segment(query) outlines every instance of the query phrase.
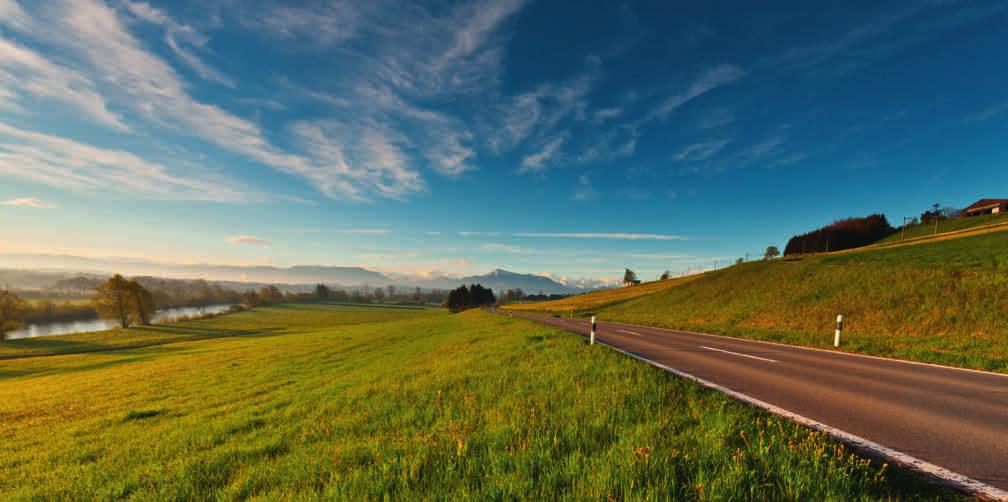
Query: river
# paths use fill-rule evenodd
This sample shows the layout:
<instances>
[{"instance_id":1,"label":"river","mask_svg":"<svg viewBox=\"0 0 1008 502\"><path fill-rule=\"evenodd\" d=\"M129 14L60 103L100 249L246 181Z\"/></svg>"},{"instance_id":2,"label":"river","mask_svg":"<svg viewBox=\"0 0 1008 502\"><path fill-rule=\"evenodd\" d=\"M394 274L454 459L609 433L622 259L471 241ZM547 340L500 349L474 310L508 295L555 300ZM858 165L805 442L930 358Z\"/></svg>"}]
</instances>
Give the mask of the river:
<instances>
[{"instance_id":1,"label":"river","mask_svg":"<svg viewBox=\"0 0 1008 502\"><path fill-rule=\"evenodd\" d=\"M116 323L110 320L95 319L91 320L31 324L22 329L7 333L7 340L16 339L60 335L108 330L116 327ZM228 310L231 305L212 305L201 307L185 307L157 310L151 322L156 323L172 322L182 317L187 317L220 313Z\"/></svg>"}]
</instances>

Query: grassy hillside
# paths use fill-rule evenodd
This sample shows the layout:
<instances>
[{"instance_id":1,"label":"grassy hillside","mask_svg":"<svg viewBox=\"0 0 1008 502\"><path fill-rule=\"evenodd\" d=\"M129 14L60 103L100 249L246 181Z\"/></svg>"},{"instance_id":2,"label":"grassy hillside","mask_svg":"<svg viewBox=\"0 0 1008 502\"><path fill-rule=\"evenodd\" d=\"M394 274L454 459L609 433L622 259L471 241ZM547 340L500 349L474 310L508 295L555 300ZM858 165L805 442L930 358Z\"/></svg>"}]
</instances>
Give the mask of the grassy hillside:
<instances>
[{"instance_id":1,"label":"grassy hillside","mask_svg":"<svg viewBox=\"0 0 1008 502\"><path fill-rule=\"evenodd\" d=\"M699 278L699 276L689 276L689 277L647 282L633 287L620 287L581 294L554 301L509 305L507 309L519 311L529 311L555 313L567 313L573 311L574 313L585 312L604 306L626 301L655 293Z\"/></svg>"},{"instance_id":2,"label":"grassy hillside","mask_svg":"<svg viewBox=\"0 0 1008 502\"><path fill-rule=\"evenodd\" d=\"M578 336L523 321L479 312L450 315L437 311L354 310L333 306L294 306L259 310L179 326L194 338L215 332L223 337L93 353L0 360L0 493L4 499L130 499L139 500L270 499L577 499L726 499L861 500L887 498L935 498L951 496L904 474L863 460L820 435L763 414L692 383L603 348L586 346ZM123 332L110 332L94 343L108 343Z\"/></svg>"},{"instance_id":3,"label":"grassy hillside","mask_svg":"<svg viewBox=\"0 0 1008 502\"><path fill-rule=\"evenodd\" d=\"M949 232L956 232L991 225L1008 224L1008 214L991 214L978 216L958 218L940 221L938 225L938 235ZM909 226L906 229L902 239L912 239L928 237L935 235L935 226L933 222ZM882 240L877 244L892 244L901 242L901 234L898 230L896 233Z\"/></svg>"},{"instance_id":4,"label":"grassy hillside","mask_svg":"<svg viewBox=\"0 0 1008 502\"><path fill-rule=\"evenodd\" d=\"M844 350L997 371L1008 372L1008 244L1008 232L1000 232L912 246L808 257L803 260L750 263L703 275L702 279L647 296L599 309L597 314L607 320L712 332L822 347L831 346L836 314L845 315Z\"/></svg>"}]
</instances>

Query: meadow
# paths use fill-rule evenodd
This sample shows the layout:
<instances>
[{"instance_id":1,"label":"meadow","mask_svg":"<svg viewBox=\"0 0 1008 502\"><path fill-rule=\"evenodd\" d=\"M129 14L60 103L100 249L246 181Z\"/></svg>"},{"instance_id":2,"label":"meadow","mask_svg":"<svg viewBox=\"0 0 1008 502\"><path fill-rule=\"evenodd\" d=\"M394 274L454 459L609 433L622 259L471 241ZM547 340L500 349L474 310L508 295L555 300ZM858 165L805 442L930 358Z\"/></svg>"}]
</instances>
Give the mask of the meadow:
<instances>
[{"instance_id":1,"label":"meadow","mask_svg":"<svg viewBox=\"0 0 1008 502\"><path fill-rule=\"evenodd\" d=\"M904 232L899 231L880 241L876 244L894 244L906 239L917 239L938 236L944 233L968 230L991 225L999 225L1008 224L1008 214L988 214L979 216L954 218L939 221L936 235L934 222L928 222L907 226Z\"/></svg>"},{"instance_id":2,"label":"meadow","mask_svg":"<svg viewBox=\"0 0 1008 502\"><path fill-rule=\"evenodd\" d=\"M596 314L604 320L706 332L804 345L831 348L836 316L843 313L845 321L842 350L1008 373L1008 282L1008 232L1003 231L916 245L742 264L706 274L697 280L641 297L584 311L581 315Z\"/></svg>"},{"instance_id":3,"label":"meadow","mask_svg":"<svg viewBox=\"0 0 1008 502\"><path fill-rule=\"evenodd\" d=\"M5 499L258 500L329 499L471 500L554 499L662 500L763 499L821 500L938 499L959 497L901 471L861 458L826 437L739 404L729 398L599 346L588 347L579 336L522 320L475 311L452 315L440 310L358 309L328 305L285 305L176 325L179 339L137 329L86 336L109 351L41 356L53 347L0 344L9 359L0 361L0 495ZM160 339L159 345L132 347L114 340L129 336Z\"/></svg>"}]
</instances>

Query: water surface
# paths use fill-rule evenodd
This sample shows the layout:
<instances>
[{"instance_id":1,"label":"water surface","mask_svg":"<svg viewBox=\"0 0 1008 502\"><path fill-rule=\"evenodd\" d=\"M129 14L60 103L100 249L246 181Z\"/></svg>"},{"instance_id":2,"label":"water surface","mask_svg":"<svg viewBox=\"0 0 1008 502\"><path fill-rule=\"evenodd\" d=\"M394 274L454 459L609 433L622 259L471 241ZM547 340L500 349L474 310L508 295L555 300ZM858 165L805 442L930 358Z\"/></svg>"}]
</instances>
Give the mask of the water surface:
<instances>
[{"instance_id":1,"label":"water surface","mask_svg":"<svg viewBox=\"0 0 1008 502\"><path fill-rule=\"evenodd\" d=\"M110 320L97 319L89 320L31 324L22 329L7 333L7 339L18 339L101 331L116 328L116 323ZM152 322L156 324L174 321L182 317L219 313L229 309L230 305L212 305L201 307L185 307L156 310Z\"/></svg>"}]
</instances>

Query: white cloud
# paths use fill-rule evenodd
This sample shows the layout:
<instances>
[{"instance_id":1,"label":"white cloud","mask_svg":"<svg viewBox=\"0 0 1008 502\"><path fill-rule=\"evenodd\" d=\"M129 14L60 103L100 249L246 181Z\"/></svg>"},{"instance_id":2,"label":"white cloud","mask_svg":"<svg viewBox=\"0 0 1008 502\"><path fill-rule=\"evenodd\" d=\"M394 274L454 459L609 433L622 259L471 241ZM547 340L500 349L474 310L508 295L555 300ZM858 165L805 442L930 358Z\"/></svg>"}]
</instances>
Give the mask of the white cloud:
<instances>
[{"instance_id":1,"label":"white cloud","mask_svg":"<svg viewBox=\"0 0 1008 502\"><path fill-rule=\"evenodd\" d=\"M183 42L199 47L205 46L206 38L190 26L179 23L159 9L145 2L133 2L128 0L123 3L127 10L138 19L163 27L165 31L165 42L182 62L188 66L203 79L221 84L231 88L236 87L234 80L204 62L189 49L183 46Z\"/></svg>"},{"instance_id":2,"label":"white cloud","mask_svg":"<svg viewBox=\"0 0 1008 502\"><path fill-rule=\"evenodd\" d=\"M400 261L413 259L423 256L421 252L390 252L388 253L359 253L355 255L356 258L376 263L379 263L391 261Z\"/></svg>"},{"instance_id":3,"label":"white cloud","mask_svg":"<svg viewBox=\"0 0 1008 502\"><path fill-rule=\"evenodd\" d=\"M716 107L703 112L700 116L697 123L698 127L702 129L711 129L721 127L732 124L736 121L736 117L734 111L728 108L720 107Z\"/></svg>"},{"instance_id":4,"label":"white cloud","mask_svg":"<svg viewBox=\"0 0 1008 502\"><path fill-rule=\"evenodd\" d=\"M421 189L424 185L417 171L407 166L392 144L372 130L363 132L359 149L363 162L351 166L336 155L319 155L320 150L311 151L309 156L288 152L274 145L256 123L233 114L218 106L202 103L189 95L187 84L171 66L146 48L129 31L117 11L95 0L57 0L39 11L40 21L33 24L30 35L59 46L77 57L72 60L92 74L101 76L103 95L113 96L115 103L128 108L151 123L198 137L223 149L306 180L327 196L365 200L374 195L398 198ZM137 8L140 18L165 22L159 10ZM312 145L324 150L339 146L328 138L324 143Z\"/></svg>"},{"instance_id":5,"label":"white cloud","mask_svg":"<svg viewBox=\"0 0 1008 502\"><path fill-rule=\"evenodd\" d=\"M500 232L492 232L470 231L460 231L456 234L461 237L496 237L500 236Z\"/></svg>"},{"instance_id":6,"label":"white cloud","mask_svg":"<svg viewBox=\"0 0 1008 502\"><path fill-rule=\"evenodd\" d=\"M257 4L240 13L240 22L247 27L276 38L297 40L308 38L321 45L328 46L345 41L356 35L360 26L362 14L355 2L336 0L324 4L305 6L281 3L265 6Z\"/></svg>"},{"instance_id":7,"label":"white cloud","mask_svg":"<svg viewBox=\"0 0 1008 502\"><path fill-rule=\"evenodd\" d=\"M524 156L521 163L521 167L517 171L518 173L537 172L544 170L546 167L546 163L554 157L567 140L567 136L559 136L546 143L538 152Z\"/></svg>"},{"instance_id":8,"label":"white cloud","mask_svg":"<svg viewBox=\"0 0 1008 502\"><path fill-rule=\"evenodd\" d=\"M510 254L534 254L538 252L536 249L532 248L496 243L489 243L482 246L483 251L498 252Z\"/></svg>"},{"instance_id":9,"label":"white cloud","mask_svg":"<svg viewBox=\"0 0 1008 502\"><path fill-rule=\"evenodd\" d=\"M233 236L228 239L229 242L233 244L244 245L257 245L264 246L272 244L268 239L252 235L239 235L237 236Z\"/></svg>"},{"instance_id":10,"label":"white cloud","mask_svg":"<svg viewBox=\"0 0 1008 502\"><path fill-rule=\"evenodd\" d=\"M723 149L731 140L726 139L714 140L689 145L684 148L673 157L677 160L684 161L703 161L715 155Z\"/></svg>"},{"instance_id":11,"label":"white cloud","mask_svg":"<svg viewBox=\"0 0 1008 502\"><path fill-rule=\"evenodd\" d=\"M512 233L512 237L531 238L548 238L571 239L600 239L623 240L644 240L673 241L688 240L686 237L673 235L655 234L625 233L551 233L529 232Z\"/></svg>"},{"instance_id":12,"label":"white cloud","mask_svg":"<svg viewBox=\"0 0 1008 502\"><path fill-rule=\"evenodd\" d=\"M56 204L32 197L27 197L25 198L16 198L0 202L0 205L18 207L26 207L44 209L53 209L57 207Z\"/></svg>"},{"instance_id":13,"label":"white cloud","mask_svg":"<svg viewBox=\"0 0 1008 502\"><path fill-rule=\"evenodd\" d=\"M81 111L93 120L121 131L129 130L119 115L110 111L105 100L97 91L94 82L75 70L54 63L30 49L0 38L0 87L8 101L16 96L28 94L65 103Z\"/></svg>"},{"instance_id":14,"label":"white cloud","mask_svg":"<svg viewBox=\"0 0 1008 502\"><path fill-rule=\"evenodd\" d=\"M18 129L0 122L0 174L67 189L91 192L113 191L123 193L132 193L160 199L217 201L222 202L244 202L261 196L235 190L237 183L203 171L193 171L188 175L173 175L163 165L146 160L126 151L100 148L60 137Z\"/></svg>"},{"instance_id":15,"label":"white cloud","mask_svg":"<svg viewBox=\"0 0 1008 502\"><path fill-rule=\"evenodd\" d=\"M722 64L708 69L702 73L681 93L667 98L652 111L648 118L665 119L675 110L690 101L721 86L737 81L746 75L745 71L736 65L728 64Z\"/></svg>"},{"instance_id":16,"label":"white cloud","mask_svg":"<svg viewBox=\"0 0 1008 502\"><path fill-rule=\"evenodd\" d=\"M611 107L609 108L603 108L596 111L593 116L593 122L597 124L601 124L610 119L615 118L619 116L623 113L623 108L619 107Z\"/></svg>"}]
</instances>

